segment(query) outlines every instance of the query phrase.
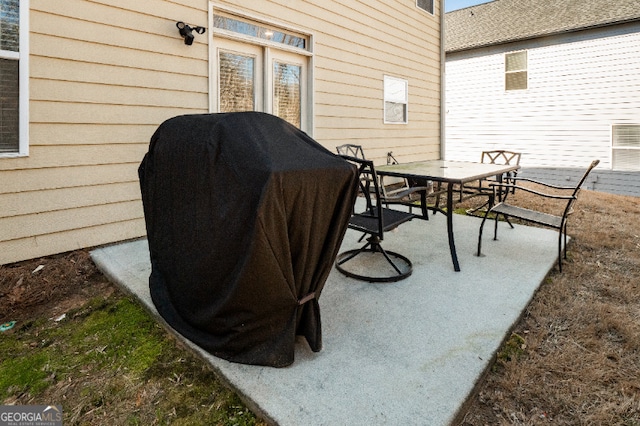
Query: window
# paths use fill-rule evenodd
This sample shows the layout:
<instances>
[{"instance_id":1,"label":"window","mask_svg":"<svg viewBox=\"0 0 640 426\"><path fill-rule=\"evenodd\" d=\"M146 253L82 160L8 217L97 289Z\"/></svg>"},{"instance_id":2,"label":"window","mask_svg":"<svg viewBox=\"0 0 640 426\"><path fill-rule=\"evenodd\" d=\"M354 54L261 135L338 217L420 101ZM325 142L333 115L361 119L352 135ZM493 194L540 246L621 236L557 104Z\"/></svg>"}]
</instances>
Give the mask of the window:
<instances>
[{"instance_id":1,"label":"window","mask_svg":"<svg viewBox=\"0 0 640 426\"><path fill-rule=\"evenodd\" d=\"M298 48L306 49L307 43L306 37L293 34L273 26L264 25L257 23L253 23L238 17L233 17L221 14L214 14L214 28L229 31L233 33L241 34Z\"/></svg>"},{"instance_id":2,"label":"window","mask_svg":"<svg viewBox=\"0 0 640 426\"><path fill-rule=\"evenodd\" d=\"M311 54L309 50L310 36L274 25L247 19L216 10L213 17L214 27L214 38L215 64L213 69L215 74L214 100L217 104L212 108L218 112L261 111L275 115L308 132L311 127L311 119L306 107L310 97L307 87L308 64Z\"/></svg>"},{"instance_id":3,"label":"window","mask_svg":"<svg viewBox=\"0 0 640 426\"><path fill-rule=\"evenodd\" d=\"M28 119L27 109L28 105L28 21L27 17L29 4L24 0L0 0L0 156L9 156L26 155L28 151L27 143Z\"/></svg>"},{"instance_id":4,"label":"window","mask_svg":"<svg viewBox=\"0 0 640 426\"><path fill-rule=\"evenodd\" d=\"M622 171L640 171L640 123L633 125L612 125L612 169Z\"/></svg>"},{"instance_id":5,"label":"window","mask_svg":"<svg viewBox=\"0 0 640 426\"><path fill-rule=\"evenodd\" d=\"M527 51L521 51L519 52L509 53L505 54L505 90L520 90L527 89L528 85L527 64Z\"/></svg>"},{"instance_id":6,"label":"window","mask_svg":"<svg viewBox=\"0 0 640 426\"><path fill-rule=\"evenodd\" d=\"M255 57L230 52L220 51L218 58L219 66L220 108L220 112L230 112L251 111L255 110Z\"/></svg>"},{"instance_id":7,"label":"window","mask_svg":"<svg viewBox=\"0 0 640 426\"><path fill-rule=\"evenodd\" d=\"M433 0L416 0L416 6L421 9L431 14L435 13L434 12L434 4Z\"/></svg>"},{"instance_id":8,"label":"window","mask_svg":"<svg viewBox=\"0 0 640 426\"><path fill-rule=\"evenodd\" d=\"M289 64L282 62L274 61L273 78L273 114L286 120L298 127L301 125L301 112L300 108L301 102L301 73L302 67L298 65Z\"/></svg>"},{"instance_id":9,"label":"window","mask_svg":"<svg viewBox=\"0 0 640 426\"><path fill-rule=\"evenodd\" d=\"M384 76L384 124L408 124L408 84L407 80L388 76Z\"/></svg>"}]
</instances>

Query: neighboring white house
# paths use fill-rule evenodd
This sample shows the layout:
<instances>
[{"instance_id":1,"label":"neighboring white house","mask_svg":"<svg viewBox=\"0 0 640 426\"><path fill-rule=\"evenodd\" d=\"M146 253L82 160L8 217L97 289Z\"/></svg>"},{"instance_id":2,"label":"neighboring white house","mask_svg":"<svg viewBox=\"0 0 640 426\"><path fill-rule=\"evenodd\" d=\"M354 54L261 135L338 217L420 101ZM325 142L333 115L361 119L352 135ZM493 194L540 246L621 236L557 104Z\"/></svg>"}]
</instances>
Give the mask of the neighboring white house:
<instances>
[{"instance_id":1,"label":"neighboring white house","mask_svg":"<svg viewBox=\"0 0 640 426\"><path fill-rule=\"evenodd\" d=\"M609 172L607 180L616 172L617 185L636 185L640 191L640 107L640 0L605 0L497 0L492 2L448 13L445 17L446 79L446 136L445 159L478 161L483 149L508 149L522 152L521 165L525 168L583 168L595 157L602 161L596 173Z\"/></svg>"}]
</instances>

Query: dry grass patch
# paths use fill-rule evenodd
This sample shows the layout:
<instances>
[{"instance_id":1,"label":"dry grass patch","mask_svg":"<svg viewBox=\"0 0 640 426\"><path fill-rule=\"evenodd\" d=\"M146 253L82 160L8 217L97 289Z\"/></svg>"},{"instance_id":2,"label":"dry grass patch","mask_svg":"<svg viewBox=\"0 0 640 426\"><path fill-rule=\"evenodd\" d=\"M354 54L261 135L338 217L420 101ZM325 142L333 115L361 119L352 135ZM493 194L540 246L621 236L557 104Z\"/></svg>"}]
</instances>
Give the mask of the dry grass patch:
<instances>
[{"instance_id":1,"label":"dry grass patch","mask_svg":"<svg viewBox=\"0 0 640 426\"><path fill-rule=\"evenodd\" d=\"M519 356L506 359L498 356L492 370L481 385L461 423L465 425L501 424L535 425L542 424L569 425L640 425L640 202L638 198L583 191L569 220L569 234L574 238L569 244L569 260L564 264L562 275L555 268L543 284L514 330L523 340L524 349ZM550 211L550 203L540 204L534 198L523 193L515 193L514 201L530 208Z\"/></svg>"}]
</instances>

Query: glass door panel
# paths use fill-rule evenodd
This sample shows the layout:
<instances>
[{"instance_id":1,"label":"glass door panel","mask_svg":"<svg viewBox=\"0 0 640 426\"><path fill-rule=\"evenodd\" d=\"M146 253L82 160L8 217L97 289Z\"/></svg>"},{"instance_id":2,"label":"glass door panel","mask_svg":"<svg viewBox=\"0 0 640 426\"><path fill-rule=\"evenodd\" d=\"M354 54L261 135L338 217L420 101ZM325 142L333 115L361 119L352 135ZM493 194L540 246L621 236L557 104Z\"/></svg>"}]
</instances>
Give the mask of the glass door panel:
<instances>
[{"instance_id":1,"label":"glass door panel","mask_svg":"<svg viewBox=\"0 0 640 426\"><path fill-rule=\"evenodd\" d=\"M222 39L217 39L217 62L215 70L217 74L216 97L218 104L217 112L263 111L263 68L262 51L259 47Z\"/></svg>"},{"instance_id":2,"label":"glass door panel","mask_svg":"<svg viewBox=\"0 0 640 426\"><path fill-rule=\"evenodd\" d=\"M217 62L213 67L216 83L214 87L216 104L212 109L217 112L261 111L275 115L308 132L306 115L307 103L307 57L265 46L258 46L230 39L216 38L214 42Z\"/></svg>"},{"instance_id":3,"label":"glass door panel","mask_svg":"<svg viewBox=\"0 0 640 426\"><path fill-rule=\"evenodd\" d=\"M274 49L269 50L271 66L269 79L271 87L270 94L270 101L271 113L287 121L301 129L307 131L306 124L306 106L307 98L306 94L307 86L307 58L302 56Z\"/></svg>"},{"instance_id":4,"label":"glass door panel","mask_svg":"<svg viewBox=\"0 0 640 426\"><path fill-rule=\"evenodd\" d=\"M287 64L278 61L274 61L273 76L273 114L289 122L299 128L301 127L301 81L302 67L298 65Z\"/></svg>"},{"instance_id":5,"label":"glass door panel","mask_svg":"<svg viewBox=\"0 0 640 426\"><path fill-rule=\"evenodd\" d=\"M219 57L219 76L220 112L230 112L251 111L255 110L255 58L234 53L221 51Z\"/></svg>"}]
</instances>

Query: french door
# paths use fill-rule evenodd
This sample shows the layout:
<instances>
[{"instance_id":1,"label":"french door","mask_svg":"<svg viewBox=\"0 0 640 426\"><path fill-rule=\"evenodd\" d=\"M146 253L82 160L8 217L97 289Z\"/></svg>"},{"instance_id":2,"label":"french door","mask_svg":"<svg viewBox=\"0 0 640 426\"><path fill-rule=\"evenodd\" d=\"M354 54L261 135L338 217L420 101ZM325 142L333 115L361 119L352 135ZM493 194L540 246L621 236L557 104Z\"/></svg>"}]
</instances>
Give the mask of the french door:
<instances>
[{"instance_id":1,"label":"french door","mask_svg":"<svg viewBox=\"0 0 640 426\"><path fill-rule=\"evenodd\" d=\"M216 62L214 72L216 77L215 96L217 112L259 111L269 113L284 119L307 132L306 106L307 98L307 57L269 46L258 45L219 37L215 37L214 44Z\"/></svg>"}]
</instances>

